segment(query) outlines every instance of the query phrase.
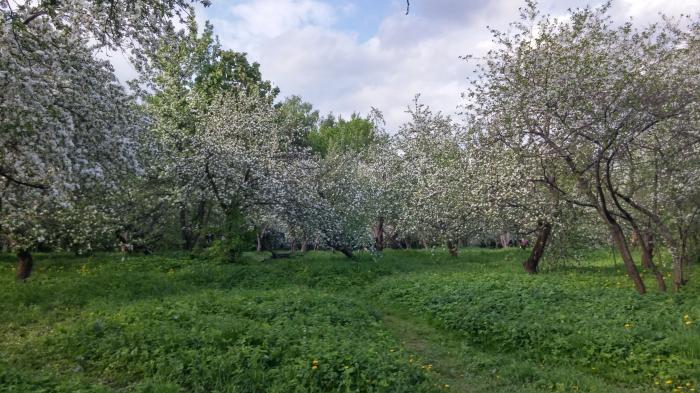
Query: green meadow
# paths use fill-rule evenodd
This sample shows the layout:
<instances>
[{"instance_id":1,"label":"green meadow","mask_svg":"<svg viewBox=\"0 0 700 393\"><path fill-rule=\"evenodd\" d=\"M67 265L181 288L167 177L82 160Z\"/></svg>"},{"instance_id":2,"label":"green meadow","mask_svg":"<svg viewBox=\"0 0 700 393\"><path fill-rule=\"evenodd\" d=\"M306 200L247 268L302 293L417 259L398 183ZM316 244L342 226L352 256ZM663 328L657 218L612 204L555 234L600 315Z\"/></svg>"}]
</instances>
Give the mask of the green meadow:
<instances>
[{"instance_id":1,"label":"green meadow","mask_svg":"<svg viewBox=\"0 0 700 393\"><path fill-rule=\"evenodd\" d=\"M523 274L520 263L528 254L521 250L463 249L456 259L441 250L386 250L382 256L359 254L353 261L338 253L312 252L289 259L268 259L266 254L246 254L242 263L230 264L182 254L131 256L122 261L120 254L98 254L88 257L63 254L36 254L36 273L24 283L14 281L15 258L5 254L0 261L0 392L542 392L616 392L693 391L700 378L700 285L693 281L679 293L636 294L620 265L604 251L590 253L584 261L549 269L535 276ZM642 273L653 289L651 274Z\"/></svg>"}]
</instances>

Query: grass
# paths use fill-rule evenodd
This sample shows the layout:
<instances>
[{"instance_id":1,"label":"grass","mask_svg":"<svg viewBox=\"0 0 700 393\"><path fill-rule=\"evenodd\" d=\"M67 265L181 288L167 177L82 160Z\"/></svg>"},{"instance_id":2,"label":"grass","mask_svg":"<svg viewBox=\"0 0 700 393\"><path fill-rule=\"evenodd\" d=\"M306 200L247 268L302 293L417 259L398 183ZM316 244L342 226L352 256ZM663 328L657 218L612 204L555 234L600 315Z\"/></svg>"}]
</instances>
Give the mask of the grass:
<instances>
[{"instance_id":1,"label":"grass","mask_svg":"<svg viewBox=\"0 0 700 393\"><path fill-rule=\"evenodd\" d=\"M13 280L14 257L0 256L0 391L102 392L119 391L162 392L493 392L585 391L599 392L693 391L700 378L700 287L693 281L682 294L636 294L621 268L604 252L592 253L582 263L555 268L534 277L523 274L518 263L526 256L522 250L465 249L457 259L439 250L387 250L381 258L362 253L354 262L337 253L315 252L294 259L265 261L261 255L249 254L241 264L225 264L184 255L132 256L122 262L117 254L99 254L88 258L56 254L34 256L38 267L28 282L20 285ZM645 272L645 281L653 288L652 276Z\"/></svg>"}]
</instances>

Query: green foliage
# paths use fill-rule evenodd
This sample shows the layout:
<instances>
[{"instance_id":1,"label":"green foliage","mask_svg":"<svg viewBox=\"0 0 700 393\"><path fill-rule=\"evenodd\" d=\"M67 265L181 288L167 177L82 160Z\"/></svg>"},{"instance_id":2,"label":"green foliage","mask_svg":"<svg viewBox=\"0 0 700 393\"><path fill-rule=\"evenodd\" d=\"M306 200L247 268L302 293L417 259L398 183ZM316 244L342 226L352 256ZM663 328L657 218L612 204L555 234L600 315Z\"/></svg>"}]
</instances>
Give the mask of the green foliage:
<instances>
[{"instance_id":1,"label":"green foliage","mask_svg":"<svg viewBox=\"0 0 700 393\"><path fill-rule=\"evenodd\" d=\"M280 103L274 104L278 114L280 122L284 125L285 129L298 132L300 135L292 135L292 139L294 143L300 146L308 146L309 133L316 130L319 120L319 111L313 109L312 104L304 101L298 96L290 96Z\"/></svg>"},{"instance_id":2,"label":"green foliage","mask_svg":"<svg viewBox=\"0 0 700 393\"><path fill-rule=\"evenodd\" d=\"M409 360L409 355L381 324L376 315L359 301L300 285L288 285L282 266L256 271L265 264L248 260L253 266L222 265L194 259L133 258L119 264L111 255L90 260L66 257L47 262L26 285L13 285L7 263L2 265L2 281L12 289L3 299L0 315L0 391L22 391L43 389L47 391L109 391L125 389L130 391L255 392L427 392L435 390L428 371ZM257 286L273 286L279 289L245 289ZM333 268L316 274L338 274Z\"/></svg>"},{"instance_id":3,"label":"green foliage","mask_svg":"<svg viewBox=\"0 0 700 393\"><path fill-rule=\"evenodd\" d=\"M620 266L613 266L607 252L591 253L574 267L560 267L539 276L523 275L520 266L526 251L464 249L456 259L439 250L387 250L380 258L361 252L352 263L339 253L311 252L290 260L267 261L264 254L244 253L236 265L177 254L143 257L100 254L89 257L37 253L35 274L24 284L13 283L14 257L0 255L0 287L4 288L0 304L0 391L106 391L169 392L189 391L272 392L376 392L467 391L655 391L657 380L665 390L699 382L700 337L697 324L700 319L697 284L690 283L685 293L635 295Z\"/></svg>"},{"instance_id":4,"label":"green foliage","mask_svg":"<svg viewBox=\"0 0 700 393\"><path fill-rule=\"evenodd\" d=\"M696 299L697 287L690 289L693 293L682 295L651 294L640 296L630 291L623 269L591 264L595 256L589 253L586 265L569 269L561 268L546 275L532 276L488 269L439 275L426 273L399 280L389 277L372 288L373 293L383 301L395 303L416 314L427 316L441 326L461 336L472 345L500 353L516 353L532 362L548 364L567 364L577 369L590 371L616 383L666 384L670 379L672 385L697 384L700 380L700 335L696 321L700 318L700 305ZM647 281L652 285L652 275L648 273Z\"/></svg>"},{"instance_id":5,"label":"green foliage","mask_svg":"<svg viewBox=\"0 0 700 393\"><path fill-rule=\"evenodd\" d=\"M350 152L359 152L371 145L376 144L383 140L383 136L377 132L376 128L369 119L363 118L354 113L348 121L339 116L337 120L333 115L329 115L321 121L320 125L317 130L310 132L308 136L309 143L313 150L324 156L331 152L341 153Z\"/></svg>"},{"instance_id":6,"label":"green foliage","mask_svg":"<svg viewBox=\"0 0 700 393\"><path fill-rule=\"evenodd\" d=\"M225 262L238 262L243 252L251 250L255 241L255 231L249 227L244 216L238 208L231 208L226 214L221 230L215 232L219 238L213 241L211 245L204 250L204 257L214 261Z\"/></svg>"}]
</instances>

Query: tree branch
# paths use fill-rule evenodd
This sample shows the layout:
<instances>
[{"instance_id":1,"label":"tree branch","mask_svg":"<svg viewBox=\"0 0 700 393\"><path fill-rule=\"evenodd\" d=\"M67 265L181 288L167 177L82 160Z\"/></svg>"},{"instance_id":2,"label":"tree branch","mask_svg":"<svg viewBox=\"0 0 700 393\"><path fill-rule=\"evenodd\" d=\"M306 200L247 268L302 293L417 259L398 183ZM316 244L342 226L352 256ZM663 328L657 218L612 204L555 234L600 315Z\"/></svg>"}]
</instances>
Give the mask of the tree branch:
<instances>
[{"instance_id":1,"label":"tree branch","mask_svg":"<svg viewBox=\"0 0 700 393\"><path fill-rule=\"evenodd\" d=\"M27 182L27 181L20 180L6 173L3 168L0 167L0 176L1 176L5 178L9 181L16 184L32 188L40 189L45 190L49 187L43 184Z\"/></svg>"}]
</instances>

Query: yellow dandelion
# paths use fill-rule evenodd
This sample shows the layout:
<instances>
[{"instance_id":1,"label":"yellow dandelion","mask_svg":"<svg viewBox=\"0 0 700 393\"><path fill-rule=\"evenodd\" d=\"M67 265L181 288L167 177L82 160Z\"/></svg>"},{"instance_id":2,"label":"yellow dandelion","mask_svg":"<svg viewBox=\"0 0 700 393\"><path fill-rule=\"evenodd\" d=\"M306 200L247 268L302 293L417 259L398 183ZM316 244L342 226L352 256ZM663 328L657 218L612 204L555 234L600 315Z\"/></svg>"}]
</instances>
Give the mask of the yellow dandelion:
<instances>
[{"instance_id":1,"label":"yellow dandelion","mask_svg":"<svg viewBox=\"0 0 700 393\"><path fill-rule=\"evenodd\" d=\"M634 326L630 323L625 323L624 326L624 328L629 329L633 327Z\"/></svg>"},{"instance_id":2,"label":"yellow dandelion","mask_svg":"<svg viewBox=\"0 0 700 393\"><path fill-rule=\"evenodd\" d=\"M668 385L670 385L674 382L670 379L669 379L664 382Z\"/></svg>"}]
</instances>

